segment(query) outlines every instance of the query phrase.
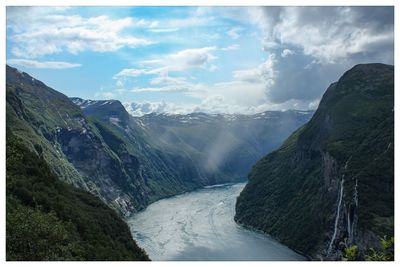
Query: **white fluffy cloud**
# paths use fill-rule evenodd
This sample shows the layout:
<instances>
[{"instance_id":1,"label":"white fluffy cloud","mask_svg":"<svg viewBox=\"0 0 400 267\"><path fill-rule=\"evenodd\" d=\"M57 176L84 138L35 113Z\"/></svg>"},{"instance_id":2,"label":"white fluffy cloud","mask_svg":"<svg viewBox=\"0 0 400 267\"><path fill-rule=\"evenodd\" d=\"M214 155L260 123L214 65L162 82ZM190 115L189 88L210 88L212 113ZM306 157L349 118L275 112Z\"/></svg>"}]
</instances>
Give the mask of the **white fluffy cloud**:
<instances>
[{"instance_id":1,"label":"white fluffy cloud","mask_svg":"<svg viewBox=\"0 0 400 267\"><path fill-rule=\"evenodd\" d=\"M160 73L173 72L184 71L193 68L206 68L207 64L208 64L217 58L211 53L216 50L216 46L207 47L192 49L187 49L174 53L163 56L159 59L144 61L142 63L147 66L152 67L152 73Z\"/></svg>"},{"instance_id":2,"label":"white fluffy cloud","mask_svg":"<svg viewBox=\"0 0 400 267\"><path fill-rule=\"evenodd\" d=\"M24 59L11 59L6 61L8 64L13 65L22 66L31 68L52 69L64 69L80 67L82 65L81 64L65 62L55 61L40 61Z\"/></svg>"},{"instance_id":3,"label":"white fluffy cloud","mask_svg":"<svg viewBox=\"0 0 400 267\"><path fill-rule=\"evenodd\" d=\"M238 70L234 72L234 78L237 80L252 83L261 83L265 85L265 86L269 86L273 84L276 75L276 71L274 69L274 65L276 62L276 58L275 54L270 54L270 55L266 61L255 68L242 70Z\"/></svg>"},{"instance_id":4,"label":"white fluffy cloud","mask_svg":"<svg viewBox=\"0 0 400 267\"><path fill-rule=\"evenodd\" d=\"M290 56L288 55L293 55L295 52L289 49L284 49L281 54L281 58L282 57L284 58Z\"/></svg>"},{"instance_id":5,"label":"white fluffy cloud","mask_svg":"<svg viewBox=\"0 0 400 267\"><path fill-rule=\"evenodd\" d=\"M217 58L212 52L218 49L214 46L210 47L206 47L193 49L187 49L179 51L175 53L164 55L157 59L147 60L141 62L141 64L146 67L142 69L123 69L112 78L117 79L123 79L131 77L136 77L142 75L157 74L164 77L170 72L180 72L185 71L191 69L199 68L212 70L214 68L211 62Z\"/></svg>"},{"instance_id":6,"label":"white fluffy cloud","mask_svg":"<svg viewBox=\"0 0 400 267\"><path fill-rule=\"evenodd\" d=\"M150 81L154 85L158 85L158 87L135 88L131 92L138 93L148 92L159 93L183 93L194 98L200 99L200 104L186 105L172 105L159 102L133 103L131 109L131 114L143 114L142 107L146 107L148 113L154 112L163 113L183 113L198 112L221 113L238 113L249 114L263 111L269 109L283 109L288 108L288 103L278 105L270 102L266 97L266 85L272 84L275 76L274 65L276 61L275 57L272 53L267 60L255 68L238 70L233 73L234 79L230 81L207 84L191 82L182 77L171 77L164 75L155 78ZM301 107L307 109L305 103L301 103ZM136 107L139 111L135 111L132 107ZM292 100L291 104L295 103Z\"/></svg>"},{"instance_id":7,"label":"white fluffy cloud","mask_svg":"<svg viewBox=\"0 0 400 267\"><path fill-rule=\"evenodd\" d=\"M57 13L58 9L41 7L22 8L16 7L11 7L7 9L7 23L12 31L9 37L12 46L11 50L14 56L21 57L36 58L41 56L59 53L65 51L74 54L85 51L106 52L115 51L124 47L134 47L152 44L152 41L142 38L123 33L125 29L136 26L136 22L131 18L127 17L118 19L113 19L107 16L88 17L88 18L77 15L67 15Z\"/></svg>"}]
</instances>

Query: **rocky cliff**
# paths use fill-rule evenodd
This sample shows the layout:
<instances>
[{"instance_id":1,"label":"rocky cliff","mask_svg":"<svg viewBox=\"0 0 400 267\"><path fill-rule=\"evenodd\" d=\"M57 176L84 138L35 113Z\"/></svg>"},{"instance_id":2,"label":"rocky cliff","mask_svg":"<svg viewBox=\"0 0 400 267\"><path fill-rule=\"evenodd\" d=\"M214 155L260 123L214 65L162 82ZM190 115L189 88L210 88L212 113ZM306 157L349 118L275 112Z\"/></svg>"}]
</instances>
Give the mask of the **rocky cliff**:
<instances>
[{"instance_id":1,"label":"rocky cliff","mask_svg":"<svg viewBox=\"0 0 400 267\"><path fill-rule=\"evenodd\" d=\"M329 87L324 95L316 112L310 121L291 135L280 148L267 155L254 166L249 175L249 181L237 200L235 220L239 223L258 229L272 236L292 248L315 259L341 259L345 248L355 245L362 255L366 255L369 248L379 248L379 240L385 236L393 236L394 231L394 66L379 64L365 64L355 66Z\"/></svg>"}]
</instances>

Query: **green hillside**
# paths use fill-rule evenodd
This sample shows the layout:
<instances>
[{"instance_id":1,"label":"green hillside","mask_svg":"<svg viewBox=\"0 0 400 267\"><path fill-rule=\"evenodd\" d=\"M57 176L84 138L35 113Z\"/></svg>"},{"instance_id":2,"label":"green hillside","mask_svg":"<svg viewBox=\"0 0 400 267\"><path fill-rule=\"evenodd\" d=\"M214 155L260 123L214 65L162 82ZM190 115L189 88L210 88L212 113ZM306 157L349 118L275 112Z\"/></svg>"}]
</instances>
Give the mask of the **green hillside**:
<instances>
[{"instance_id":1,"label":"green hillside","mask_svg":"<svg viewBox=\"0 0 400 267\"><path fill-rule=\"evenodd\" d=\"M310 122L293 133L279 149L267 155L255 165L249 175L249 182L237 200L235 220L240 223L263 231L271 235L290 247L316 259L342 259L344 248L356 245L362 254L366 255L369 248L380 248L380 238L394 235L394 66L379 64L366 64L356 66L344 74L337 83L332 84L325 93L316 112Z\"/></svg>"},{"instance_id":2,"label":"green hillside","mask_svg":"<svg viewBox=\"0 0 400 267\"><path fill-rule=\"evenodd\" d=\"M11 131L7 131L7 153L6 208L6 254L7 260L22 260L26 261L39 260L148 260L146 253L136 245L132 238L130 231L126 223L114 211L91 194L60 181L52 172L45 161L41 149L35 153L26 148L24 144Z\"/></svg>"}]
</instances>

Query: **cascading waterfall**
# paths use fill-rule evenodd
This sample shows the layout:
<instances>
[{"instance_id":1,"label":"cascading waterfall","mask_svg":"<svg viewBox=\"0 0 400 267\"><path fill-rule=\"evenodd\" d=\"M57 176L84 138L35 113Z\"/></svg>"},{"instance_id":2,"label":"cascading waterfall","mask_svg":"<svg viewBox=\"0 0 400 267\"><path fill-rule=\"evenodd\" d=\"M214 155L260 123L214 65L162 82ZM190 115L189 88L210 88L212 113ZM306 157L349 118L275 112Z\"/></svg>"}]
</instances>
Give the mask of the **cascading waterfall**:
<instances>
[{"instance_id":1,"label":"cascading waterfall","mask_svg":"<svg viewBox=\"0 0 400 267\"><path fill-rule=\"evenodd\" d=\"M343 176L340 185L340 191L339 200L337 208L336 218L335 219L334 232L329 245L327 253L329 255L331 251L334 240L335 241L337 233L337 228L339 221L340 214L342 202L343 194L344 174Z\"/></svg>"},{"instance_id":2,"label":"cascading waterfall","mask_svg":"<svg viewBox=\"0 0 400 267\"><path fill-rule=\"evenodd\" d=\"M332 246L336 238L337 234L338 226L340 215L342 203L344 187L345 170L346 172L348 165L348 164L351 159L351 155L348 160L346 162L344 167L344 171L340 184L340 189L339 198L336 215L334 227L334 232L331 239L327 252L327 255L329 255L332 249Z\"/></svg>"},{"instance_id":3,"label":"cascading waterfall","mask_svg":"<svg viewBox=\"0 0 400 267\"><path fill-rule=\"evenodd\" d=\"M356 182L354 188L354 195L353 199L356 207L358 206L358 190L357 192L358 184L358 179L356 179Z\"/></svg>"},{"instance_id":4,"label":"cascading waterfall","mask_svg":"<svg viewBox=\"0 0 400 267\"><path fill-rule=\"evenodd\" d=\"M348 241L350 245L353 241L354 230L355 224L355 219L353 214L353 221L351 221L350 212L351 210L349 210L348 215ZM358 205L358 190L357 192L358 184L358 180L357 178L354 187L353 202L355 207L353 207L353 213L354 215L354 210ZM348 208L350 209L350 207Z\"/></svg>"},{"instance_id":5,"label":"cascading waterfall","mask_svg":"<svg viewBox=\"0 0 400 267\"><path fill-rule=\"evenodd\" d=\"M347 213L347 226L348 238L349 236L348 240L350 244L352 241L352 228L350 214L350 208L352 207L349 207L349 209Z\"/></svg>"}]
</instances>

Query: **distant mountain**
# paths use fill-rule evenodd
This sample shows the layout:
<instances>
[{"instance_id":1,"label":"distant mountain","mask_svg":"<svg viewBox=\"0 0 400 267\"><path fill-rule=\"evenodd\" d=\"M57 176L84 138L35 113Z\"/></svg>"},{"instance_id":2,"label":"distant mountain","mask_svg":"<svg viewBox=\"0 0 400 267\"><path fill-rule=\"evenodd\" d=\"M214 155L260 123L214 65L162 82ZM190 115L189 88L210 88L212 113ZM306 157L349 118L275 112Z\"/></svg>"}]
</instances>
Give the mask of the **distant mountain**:
<instances>
[{"instance_id":1,"label":"distant mountain","mask_svg":"<svg viewBox=\"0 0 400 267\"><path fill-rule=\"evenodd\" d=\"M144 126L158 142L172 149L177 147L196 158L196 162L207 172L211 173L218 171L235 178L236 180L245 178L252 165L266 153L278 147L288 135L292 131L309 120L314 112L311 111L270 111L252 115L236 115L195 113L183 115L149 114L136 119Z\"/></svg>"},{"instance_id":2,"label":"distant mountain","mask_svg":"<svg viewBox=\"0 0 400 267\"><path fill-rule=\"evenodd\" d=\"M70 98L74 103L80 106L87 116L92 116L106 124L126 138L125 142L129 143L134 139L140 143L144 142L149 147L171 153L168 157L176 157L172 155L181 155L182 160L188 159L185 164L190 167L187 171L198 170L190 175L197 179L192 183L204 185L222 182L243 180L254 163L267 152L278 147L289 132L308 121L313 111L288 111L284 112L274 111L251 115L237 115L194 113L185 115L151 114L140 117L131 117L129 123L126 119L129 115L118 101L101 101L85 100L77 98ZM151 155L146 159L152 159ZM141 140L137 139L142 136Z\"/></svg>"},{"instance_id":3,"label":"distant mountain","mask_svg":"<svg viewBox=\"0 0 400 267\"><path fill-rule=\"evenodd\" d=\"M249 175L249 181L237 200L235 221L260 230L270 235L292 248L315 259L340 259L346 256L346 248L356 248L360 258L366 257L369 248L379 249L379 239L394 236L394 66L380 64L367 64L355 66L329 87L323 97L317 110L310 121L291 135L280 148L267 155L254 166Z\"/></svg>"}]
</instances>

